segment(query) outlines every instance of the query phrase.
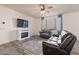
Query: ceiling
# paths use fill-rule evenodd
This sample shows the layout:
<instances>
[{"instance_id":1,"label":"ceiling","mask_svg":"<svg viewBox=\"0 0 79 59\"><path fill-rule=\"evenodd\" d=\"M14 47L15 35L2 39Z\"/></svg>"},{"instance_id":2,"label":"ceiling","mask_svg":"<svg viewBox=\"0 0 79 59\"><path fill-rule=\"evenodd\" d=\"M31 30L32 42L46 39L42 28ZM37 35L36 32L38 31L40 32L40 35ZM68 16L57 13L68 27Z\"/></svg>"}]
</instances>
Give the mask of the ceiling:
<instances>
[{"instance_id":1,"label":"ceiling","mask_svg":"<svg viewBox=\"0 0 79 59\"><path fill-rule=\"evenodd\" d=\"M10 8L25 14L33 17L40 17L41 16L39 8L39 4L3 4L3 6ZM50 12L46 13L45 16L51 16L61 14L73 12L79 11L79 4L52 4L50 5L54 7L51 9L50 8Z\"/></svg>"}]
</instances>

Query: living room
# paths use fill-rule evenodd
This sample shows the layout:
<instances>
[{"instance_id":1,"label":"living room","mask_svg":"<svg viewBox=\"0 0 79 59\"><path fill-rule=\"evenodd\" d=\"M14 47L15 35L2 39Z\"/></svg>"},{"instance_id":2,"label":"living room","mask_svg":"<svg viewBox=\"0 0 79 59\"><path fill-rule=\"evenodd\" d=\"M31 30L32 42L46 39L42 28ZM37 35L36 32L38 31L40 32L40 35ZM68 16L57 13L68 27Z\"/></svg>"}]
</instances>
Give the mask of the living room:
<instances>
[{"instance_id":1,"label":"living room","mask_svg":"<svg viewBox=\"0 0 79 59\"><path fill-rule=\"evenodd\" d=\"M47 38L44 38L40 37L40 32L42 29L45 30L52 29L52 32L56 31L56 26L57 28L58 24L56 20L57 20L59 15L61 15L62 19L62 25L60 24L59 25L58 30L61 25L62 27L63 28L61 29L66 30L70 32L76 36L77 37L77 41L75 42L77 42L74 46L74 48L72 48L72 50L70 54L72 55L73 54L79 54L78 48L79 50L78 43L79 41L78 40L79 36L78 35L79 31L78 30L78 26L79 22L78 24L79 14L79 7L78 9L79 5L77 4L78 5L71 4L73 5L66 4L68 5L64 4L60 5L61 4L55 4L57 5L53 4L45 5L48 10L45 11L48 12L44 15L41 15L40 10L40 5L44 6L43 5L45 4L22 4L24 5L18 4L19 5L15 4L4 4L0 5L0 54L3 55L7 55L5 54L10 55L43 55L42 46L42 42L45 41L49 40L49 38L45 39ZM22 40L21 33L24 35L24 32L28 32L28 37L23 39ZM23 24L22 25L18 25L20 22L18 21L21 21L21 24L23 21ZM24 26L24 23L24 22L28 24L28 25L25 24ZM27 28L22 27L25 26L25 27L27 26ZM41 18L44 17L44 19ZM60 22L58 23L61 23L61 20Z\"/></svg>"}]
</instances>

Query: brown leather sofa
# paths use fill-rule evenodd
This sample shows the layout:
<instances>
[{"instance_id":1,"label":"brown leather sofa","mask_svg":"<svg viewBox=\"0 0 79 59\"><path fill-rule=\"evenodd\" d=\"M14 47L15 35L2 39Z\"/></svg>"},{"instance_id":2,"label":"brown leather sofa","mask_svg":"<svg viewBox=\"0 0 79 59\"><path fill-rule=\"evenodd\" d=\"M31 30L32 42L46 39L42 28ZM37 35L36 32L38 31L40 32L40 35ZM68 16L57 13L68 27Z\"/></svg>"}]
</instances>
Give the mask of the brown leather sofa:
<instances>
[{"instance_id":1,"label":"brown leather sofa","mask_svg":"<svg viewBox=\"0 0 79 59\"><path fill-rule=\"evenodd\" d=\"M70 55L70 53L77 39L76 36L72 35L74 34L68 33L64 35L61 39L61 44L58 46L56 46L56 45L45 42L42 43L43 49L43 54L46 55Z\"/></svg>"},{"instance_id":2,"label":"brown leather sofa","mask_svg":"<svg viewBox=\"0 0 79 59\"><path fill-rule=\"evenodd\" d=\"M47 39L49 39L50 38L52 33L52 29L48 29L50 30L46 30L40 31L40 37Z\"/></svg>"},{"instance_id":3,"label":"brown leather sofa","mask_svg":"<svg viewBox=\"0 0 79 59\"><path fill-rule=\"evenodd\" d=\"M40 37L42 38L49 39L51 36L51 32L50 32L44 31L46 32L40 32Z\"/></svg>"}]
</instances>

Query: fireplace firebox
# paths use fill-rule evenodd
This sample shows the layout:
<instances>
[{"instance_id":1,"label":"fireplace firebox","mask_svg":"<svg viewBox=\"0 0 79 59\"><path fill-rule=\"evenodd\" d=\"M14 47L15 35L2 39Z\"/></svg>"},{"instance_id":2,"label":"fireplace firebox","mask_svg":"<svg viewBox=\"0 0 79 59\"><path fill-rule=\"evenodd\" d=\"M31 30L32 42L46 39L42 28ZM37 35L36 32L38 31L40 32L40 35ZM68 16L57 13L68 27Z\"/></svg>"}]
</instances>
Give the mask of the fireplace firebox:
<instances>
[{"instance_id":1,"label":"fireplace firebox","mask_svg":"<svg viewBox=\"0 0 79 59\"><path fill-rule=\"evenodd\" d=\"M28 32L25 32L21 33L21 38L29 37L28 36Z\"/></svg>"}]
</instances>

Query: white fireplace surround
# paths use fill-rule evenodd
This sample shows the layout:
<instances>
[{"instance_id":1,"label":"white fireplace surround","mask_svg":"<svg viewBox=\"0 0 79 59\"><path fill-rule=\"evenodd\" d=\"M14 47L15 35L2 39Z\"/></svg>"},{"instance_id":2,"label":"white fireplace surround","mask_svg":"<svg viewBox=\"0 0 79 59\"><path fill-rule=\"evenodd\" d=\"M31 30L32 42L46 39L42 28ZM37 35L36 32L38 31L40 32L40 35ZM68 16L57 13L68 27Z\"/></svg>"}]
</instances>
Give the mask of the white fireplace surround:
<instances>
[{"instance_id":1,"label":"white fireplace surround","mask_svg":"<svg viewBox=\"0 0 79 59\"><path fill-rule=\"evenodd\" d=\"M28 38L30 38L30 29L26 28L18 28L17 33L17 40L24 40ZM21 34L25 32L28 32L28 37L21 38Z\"/></svg>"}]
</instances>

